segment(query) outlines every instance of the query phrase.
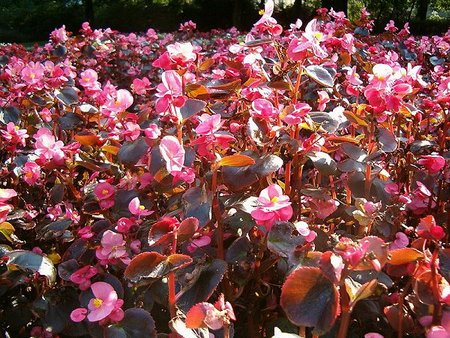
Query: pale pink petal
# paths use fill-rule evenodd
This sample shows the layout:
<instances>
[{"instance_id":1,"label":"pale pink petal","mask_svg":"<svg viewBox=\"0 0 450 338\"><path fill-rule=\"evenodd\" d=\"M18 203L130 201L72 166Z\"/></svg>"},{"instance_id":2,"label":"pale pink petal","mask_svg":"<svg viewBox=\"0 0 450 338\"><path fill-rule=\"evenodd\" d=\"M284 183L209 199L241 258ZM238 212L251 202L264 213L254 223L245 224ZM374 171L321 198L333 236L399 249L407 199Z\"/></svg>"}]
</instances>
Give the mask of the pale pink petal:
<instances>
[{"instance_id":1,"label":"pale pink petal","mask_svg":"<svg viewBox=\"0 0 450 338\"><path fill-rule=\"evenodd\" d=\"M103 300L104 304L105 303L115 302L118 298L117 294L113 287L109 284L105 282L96 282L91 285L91 289L95 297Z\"/></svg>"},{"instance_id":2,"label":"pale pink petal","mask_svg":"<svg viewBox=\"0 0 450 338\"><path fill-rule=\"evenodd\" d=\"M92 322L100 321L101 320L109 316L114 309L114 306L111 304L103 304L98 308L96 309L91 311L87 316L88 320Z\"/></svg>"},{"instance_id":3,"label":"pale pink petal","mask_svg":"<svg viewBox=\"0 0 450 338\"><path fill-rule=\"evenodd\" d=\"M83 308L77 308L71 312L70 317L73 322L79 322L83 321L86 317L87 311L87 309Z\"/></svg>"}]
</instances>

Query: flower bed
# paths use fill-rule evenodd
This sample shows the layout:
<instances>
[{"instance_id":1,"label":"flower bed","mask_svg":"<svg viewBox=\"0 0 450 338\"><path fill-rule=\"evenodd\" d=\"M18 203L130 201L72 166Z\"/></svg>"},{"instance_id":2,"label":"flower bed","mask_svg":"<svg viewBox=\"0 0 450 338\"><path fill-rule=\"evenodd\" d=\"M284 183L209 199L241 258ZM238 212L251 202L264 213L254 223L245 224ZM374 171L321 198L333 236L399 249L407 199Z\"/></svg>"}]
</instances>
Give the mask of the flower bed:
<instances>
[{"instance_id":1,"label":"flower bed","mask_svg":"<svg viewBox=\"0 0 450 338\"><path fill-rule=\"evenodd\" d=\"M198 33L193 22L184 23L174 34L160 35L150 28L145 34L123 34L109 29L93 30L86 22L78 35L70 35L63 27L52 32L49 44L29 51L16 44L0 46L0 156L2 160L0 196L1 269L0 280L0 328L12 337L151 337L170 332L173 337L261 337L282 336L282 331L302 336L348 337L412 336L447 337L450 333L450 251L448 247L450 223L449 125L450 89L449 57L450 35L427 37L410 36L407 25L400 30L391 21L382 35L370 35L373 23L365 9L356 23L351 23L340 13L320 9L317 18L303 26L299 20L284 31L273 17L273 2L268 0L261 18L247 36L233 30Z\"/></svg>"}]
</instances>

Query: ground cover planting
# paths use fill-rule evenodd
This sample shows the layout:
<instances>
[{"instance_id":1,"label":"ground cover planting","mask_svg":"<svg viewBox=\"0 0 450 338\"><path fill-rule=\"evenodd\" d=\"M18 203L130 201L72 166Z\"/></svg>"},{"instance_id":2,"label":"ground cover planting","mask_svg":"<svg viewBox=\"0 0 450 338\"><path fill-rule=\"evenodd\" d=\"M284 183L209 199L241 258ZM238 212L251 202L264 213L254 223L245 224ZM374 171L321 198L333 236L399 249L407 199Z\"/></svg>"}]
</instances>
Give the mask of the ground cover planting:
<instances>
[{"instance_id":1,"label":"ground cover planting","mask_svg":"<svg viewBox=\"0 0 450 338\"><path fill-rule=\"evenodd\" d=\"M109 29L92 29L87 22L76 35L60 28L52 32L48 44L28 50L18 44L0 45L0 296L0 328L4 337L300 337L450 337L450 152L450 31L440 36L410 36L408 25L398 28L392 20L381 35L372 34L373 20L364 8L357 22L351 22L341 13L320 8L314 20L281 28L274 14L273 2L269 0L250 33L244 35L235 29L198 32L194 22L186 22L173 34L159 34L152 29L140 34L125 34Z\"/></svg>"}]
</instances>

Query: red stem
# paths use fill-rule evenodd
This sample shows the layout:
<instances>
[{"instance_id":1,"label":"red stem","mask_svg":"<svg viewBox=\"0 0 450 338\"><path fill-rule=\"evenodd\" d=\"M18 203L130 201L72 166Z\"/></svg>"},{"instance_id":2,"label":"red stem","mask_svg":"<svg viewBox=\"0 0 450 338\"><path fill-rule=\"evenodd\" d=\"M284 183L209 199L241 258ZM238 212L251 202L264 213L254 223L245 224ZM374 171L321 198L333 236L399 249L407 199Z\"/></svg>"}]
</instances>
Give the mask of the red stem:
<instances>
[{"instance_id":1,"label":"red stem","mask_svg":"<svg viewBox=\"0 0 450 338\"><path fill-rule=\"evenodd\" d=\"M211 186L211 190L213 194L213 202L212 209L214 218L217 223L217 258L224 260L224 233L219 204L216 191L217 187L217 169L214 165L213 170L212 181Z\"/></svg>"},{"instance_id":2,"label":"red stem","mask_svg":"<svg viewBox=\"0 0 450 338\"><path fill-rule=\"evenodd\" d=\"M175 318L176 314L176 297L175 280L175 276L174 272L170 272L168 276L168 293L169 299L168 297L170 315L172 319ZM176 230L174 230L173 235L173 239L172 243L171 254L175 254L176 253L177 241L177 234Z\"/></svg>"}]
</instances>

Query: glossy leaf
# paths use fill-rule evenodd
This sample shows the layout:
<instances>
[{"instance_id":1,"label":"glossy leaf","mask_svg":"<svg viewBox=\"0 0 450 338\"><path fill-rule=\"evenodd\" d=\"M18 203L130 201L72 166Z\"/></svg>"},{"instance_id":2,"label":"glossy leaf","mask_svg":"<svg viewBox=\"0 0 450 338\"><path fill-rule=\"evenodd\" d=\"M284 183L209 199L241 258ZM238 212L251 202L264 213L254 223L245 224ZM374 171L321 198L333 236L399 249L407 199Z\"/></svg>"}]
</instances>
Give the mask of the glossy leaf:
<instances>
[{"instance_id":1,"label":"glossy leaf","mask_svg":"<svg viewBox=\"0 0 450 338\"><path fill-rule=\"evenodd\" d=\"M78 103L78 94L76 89L72 87L67 87L60 90L61 91L56 91L56 97L65 105L72 105L76 103Z\"/></svg>"},{"instance_id":2,"label":"glossy leaf","mask_svg":"<svg viewBox=\"0 0 450 338\"><path fill-rule=\"evenodd\" d=\"M143 137L141 137L136 140L132 142L125 142L120 149L118 153L118 157L121 162L128 164L136 164L140 159L148 150L148 146Z\"/></svg>"},{"instance_id":3,"label":"glossy leaf","mask_svg":"<svg viewBox=\"0 0 450 338\"><path fill-rule=\"evenodd\" d=\"M323 275L319 268L311 267L300 267L288 276L282 288L280 303L288 318L291 322L298 326L314 327L314 330L319 333L323 333L329 330L333 325L340 311L339 294L335 285Z\"/></svg>"},{"instance_id":4,"label":"glossy leaf","mask_svg":"<svg viewBox=\"0 0 450 338\"><path fill-rule=\"evenodd\" d=\"M318 151L319 152L310 153L307 155L311 160L313 163L315 168L323 175L327 176L332 175L336 172L337 168L336 162L331 157L331 156L324 152Z\"/></svg>"},{"instance_id":5,"label":"glossy leaf","mask_svg":"<svg viewBox=\"0 0 450 338\"><path fill-rule=\"evenodd\" d=\"M333 78L329 72L323 67L316 65L312 65L305 68L306 74L313 80L322 86L331 88L334 86L334 82Z\"/></svg>"},{"instance_id":6,"label":"glossy leaf","mask_svg":"<svg viewBox=\"0 0 450 338\"><path fill-rule=\"evenodd\" d=\"M180 254L173 254L169 256L165 256L155 252L145 252L140 254L139 254L133 258L125 270L124 275L125 277L133 282L138 282L142 280L148 280L151 282L152 280L162 278L170 272L186 266L192 262L192 258L188 256Z\"/></svg>"},{"instance_id":7,"label":"glossy leaf","mask_svg":"<svg viewBox=\"0 0 450 338\"><path fill-rule=\"evenodd\" d=\"M15 229L10 222L4 222L0 224L0 233L11 243L13 243L13 239L11 237L12 233L13 235L15 231Z\"/></svg>"},{"instance_id":8,"label":"glossy leaf","mask_svg":"<svg viewBox=\"0 0 450 338\"><path fill-rule=\"evenodd\" d=\"M305 243L304 237L299 234L293 224L289 222L276 222L269 231L267 239L267 248L274 253L283 257L289 257L295 250L299 246Z\"/></svg>"},{"instance_id":9,"label":"glossy leaf","mask_svg":"<svg viewBox=\"0 0 450 338\"><path fill-rule=\"evenodd\" d=\"M255 164L255 160L252 158L248 156L239 154L234 154L236 155L227 156L219 160L217 163L218 166L227 167L238 167L247 166Z\"/></svg>"},{"instance_id":10,"label":"glossy leaf","mask_svg":"<svg viewBox=\"0 0 450 338\"><path fill-rule=\"evenodd\" d=\"M400 265L418 261L425 258L424 254L416 249L412 248L403 248L399 249L393 250L389 252L389 259L388 263L392 265Z\"/></svg>"},{"instance_id":11,"label":"glossy leaf","mask_svg":"<svg viewBox=\"0 0 450 338\"><path fill-rule=\"evenodd\" d=\"M182 310L187 311L194 305L208 300L216 289L225 274L227 270L227 262L217 259L214 260L203 265L198 265L192 273L192 278L187 285L186 285L181 289L177 303Z\"/></svg>"},{"instance_id":12,"label":"glossy leaf","mask_svg":"<svg viewBox=\"0 0 450 338\"><path fill-rule=\"evenodd\" d=\"M202 101L203 100L192 99L188 99L180 109L181 117L182 115L183 120L185 120L203 110L206 106L206 102Z\"/></svg>"},{"instance_id":13,"label":"glossy leaf","mask_svg":"<svg viewBox=\"0 0 450 338\"><path fill-rule=\"evenodd\" d=\"M352 309L357 302L363 299L370 297L375 291L377 287L378 281L375 279L368 282L362 285L354 280L350 276L345 279L345 287L350 299L350 305Z\"/></svg>"},{"instance_id":14,"label":"glossy leaf","mask_svg":"<svg viewBox=\"0 0 450 338\"><path fill-rule=\"evenodd\" d=\"M5 255L8 259L7 265L11 268L15 267L20 269L24 271L30 270L34 272L38 272L40 275L45 276L50 284L55 283L56 279L56 269L54 265L50 259L46 257L42 256L30 251L24 250L16 250L6 253Z\"/></svg>"},{"instance_id":15,"label":"glossy leaf","mask_svg":"<svg viewBox=\"0 0 450 338\"><path fill-rule=\"evenodd\" d=\"M130 308L125 311L123 320L119 323L115 325L107 326L106 333L105 337L110 338L156 338L157 334L155 326L155 322L152 317L148 312L143 309L139 308Z\"/></svg>"}]
</instances>

